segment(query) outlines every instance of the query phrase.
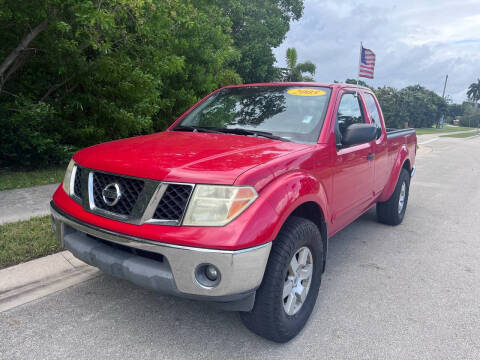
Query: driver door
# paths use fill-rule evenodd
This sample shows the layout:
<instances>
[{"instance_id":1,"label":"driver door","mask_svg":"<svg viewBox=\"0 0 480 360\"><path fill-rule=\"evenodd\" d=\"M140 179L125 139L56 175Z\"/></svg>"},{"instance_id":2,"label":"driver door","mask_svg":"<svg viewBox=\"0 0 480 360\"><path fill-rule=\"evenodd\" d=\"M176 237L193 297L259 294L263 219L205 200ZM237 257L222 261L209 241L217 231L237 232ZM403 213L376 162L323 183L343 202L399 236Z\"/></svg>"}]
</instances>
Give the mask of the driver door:
<instances>
[{"instance_id":1,"label":"driver door","mask_svg":"<svg viewBox=\"0 0 480 360\"><path fill-rule=\"evenodd\" d=\"M371 142L345 147L341 145L341 140L346 128L351 125L357 123L365 123L367 122L359 92L343 91L337 104L337 110L335 124L336 155L333 186L334 211L333 216L333 225L334 231L338 230L352 221L360 215L369 207L373 198L374 171L373 160L374 156L373 151L373 147Z\"/></svg>"}]
</instances>

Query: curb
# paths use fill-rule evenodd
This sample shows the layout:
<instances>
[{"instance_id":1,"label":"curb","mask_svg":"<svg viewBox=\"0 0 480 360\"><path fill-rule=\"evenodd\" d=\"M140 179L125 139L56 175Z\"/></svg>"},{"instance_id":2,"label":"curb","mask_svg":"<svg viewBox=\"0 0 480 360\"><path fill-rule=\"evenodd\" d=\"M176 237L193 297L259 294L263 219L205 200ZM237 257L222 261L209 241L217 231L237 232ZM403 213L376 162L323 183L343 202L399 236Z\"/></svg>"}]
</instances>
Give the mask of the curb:
<instances>
[{"instance_id":1,"label":"curb","mask_svg":"<svg viewBox=\"0 0 480 360\"><path fill-rule=\"evenodd\" d=\"M84 263L76 258L68 251L62 251L62 252L37 259L24 263L0 270L0 312L6 311L27 303L88 280L93 278L101 274L99 270Z\"/></svg>"},{"instance_id":2,"label":"curb","mask_svg":"<svg viewBox=\"0 0 480 360\"><path fill-rule=\"evenodd\" d=\"M465 138L465 140L468 140L466 141L474 139L480 136L480 133L477 134L470 137Z\"/></svg>"}]
</instances>

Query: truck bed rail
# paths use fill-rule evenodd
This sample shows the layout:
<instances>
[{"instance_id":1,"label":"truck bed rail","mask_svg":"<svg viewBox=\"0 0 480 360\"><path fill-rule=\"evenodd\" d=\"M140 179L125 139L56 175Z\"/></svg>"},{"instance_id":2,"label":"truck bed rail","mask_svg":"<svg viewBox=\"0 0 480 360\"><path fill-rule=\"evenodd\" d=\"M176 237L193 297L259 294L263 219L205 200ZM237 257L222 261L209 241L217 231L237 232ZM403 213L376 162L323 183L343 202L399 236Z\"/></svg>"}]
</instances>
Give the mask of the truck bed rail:
<instances>
[{"instance_id":1,"label":"truck bed rail","mask_svg":"<svg viewBox=\"0 0 480 360\"><path fill-rule=\"evenodd\" d=\"M389 139L404 136L405 136L416 133L414 128L401 129L397 129L387 128L386 130L387 138Z\"/></svg>"}]
</instances>

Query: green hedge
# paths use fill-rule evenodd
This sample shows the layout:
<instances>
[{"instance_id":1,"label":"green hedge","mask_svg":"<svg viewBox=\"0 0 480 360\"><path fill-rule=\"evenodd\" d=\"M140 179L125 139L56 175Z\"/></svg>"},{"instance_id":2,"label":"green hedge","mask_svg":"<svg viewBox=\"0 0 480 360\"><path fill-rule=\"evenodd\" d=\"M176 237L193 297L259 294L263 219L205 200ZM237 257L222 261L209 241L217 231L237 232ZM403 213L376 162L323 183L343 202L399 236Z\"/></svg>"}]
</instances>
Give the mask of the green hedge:
<instances>
[{"instance_id":1,"label":"green hedge","mask_svg":"<svg viewBox=\"0 0 480 360\"><path fill-rule=\"evenodd\" d=\"M19 166L39 167L61 163L77 149L104 141L163 130L180 114L202 97L220 86L248 81L269 81L275 73L273 49L282 42L292 20L300 18L303 10L303 0L274 1L202 0L0 0L0 105L0 167ZM16 55L15 60L2 71L2 64L19 44L30 36L34 38Z\"/></svg>"}]
</instances>

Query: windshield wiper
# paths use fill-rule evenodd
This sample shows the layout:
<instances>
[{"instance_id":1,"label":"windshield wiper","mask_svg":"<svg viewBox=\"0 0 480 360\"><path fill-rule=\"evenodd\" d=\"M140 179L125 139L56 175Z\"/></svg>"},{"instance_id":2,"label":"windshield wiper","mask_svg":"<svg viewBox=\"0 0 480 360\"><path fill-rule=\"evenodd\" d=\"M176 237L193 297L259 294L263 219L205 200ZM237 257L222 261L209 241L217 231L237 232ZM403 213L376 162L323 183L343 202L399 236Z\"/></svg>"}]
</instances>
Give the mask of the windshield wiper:
<instances>
[{"instance_id":1,"label":"windshield wiper","mask_svg":"<svg viewBox=\"0 0 480 360\"><path fill-rule=\"evenodd\" d=\"M273 133L262 131L242 129L243 128L217 128L190 126L177 126L172 130L179 131L190 131L194 132L217 133L229 133L239 135L248 135L267 138L277 140L285 141L290 142L290 140L279 136L274 135Z\"/></svg>"},{"instance_id":2,"label":"windshield wiper","mask_svg":"<svg viewBox=\"0 0 480 360\"><path fill-rule=\"evenodd\" d=\"M291 140L278 136L277 136L272 133L263 131L251 130L244 129L240 128L215 128L216 131L224 133L228 133L240 135L250 135L259 137L263 137L271 139L285 141L289 142Z\"/></svg>"},{"instance_id":3,"label":"windshield wiper","mask_svg":"<svg viewBox=\"0 0 480 360\"><path fill-rule=\"evenodd\" d=\"M195 126L177 126L172 130L179 131L187 131L196 132L215 133L222 133L216 129L212 128L199 127Z\"/></svg>"}]
</instances>

